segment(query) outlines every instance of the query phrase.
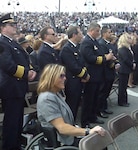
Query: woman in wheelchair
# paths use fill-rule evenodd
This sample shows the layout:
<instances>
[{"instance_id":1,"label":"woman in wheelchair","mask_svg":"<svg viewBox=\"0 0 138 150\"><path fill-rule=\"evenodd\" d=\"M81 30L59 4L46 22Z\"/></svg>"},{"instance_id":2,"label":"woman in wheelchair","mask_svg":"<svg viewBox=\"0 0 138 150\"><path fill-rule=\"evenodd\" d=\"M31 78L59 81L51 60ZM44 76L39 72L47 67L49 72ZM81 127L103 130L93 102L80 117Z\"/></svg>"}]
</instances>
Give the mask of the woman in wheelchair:
<instances>
[{"instance_id":1,"label":"woman in wheelchair","mask_svg":"<svg viewBox=\"0 0 138 150\"><path fill-rule=\"evenodd\" d=\"M56 128L57 134L57 140L63 145L67 145L78 146L78 145L79 140L75 137L80 136L85 136L89 134L91 134L95 132L101 135L102 136L104 136L105 131L102 127L98 126L96 126L92 129L80 128L74 126L74 119L71 110L65 100L66 98L63 91L65 87L66 76L65 75L65 69L63 66L56 64L48 64L44 69L41 75L38 86L38 94L39 94L37 102L37 115L42 127L52 127Z\"/></svg>"}]
</instances>

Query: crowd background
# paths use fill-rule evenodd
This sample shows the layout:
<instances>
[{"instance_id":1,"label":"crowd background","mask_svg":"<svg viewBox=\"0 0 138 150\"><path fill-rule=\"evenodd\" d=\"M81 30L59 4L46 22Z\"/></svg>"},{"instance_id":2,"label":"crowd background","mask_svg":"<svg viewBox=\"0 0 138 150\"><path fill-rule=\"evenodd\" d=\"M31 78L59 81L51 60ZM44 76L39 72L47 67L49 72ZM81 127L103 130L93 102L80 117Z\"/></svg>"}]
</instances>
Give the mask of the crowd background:
<instances>
[{"instance_id":1,"label":"crowd background","mask_svg":"<svg viewBox=\"0 0 138 150\"><path fill-rule=\"evenodd\" d=\"M117 35L127 30L132 31L137 31L138 29L138 22L137 24L138 18L138 13L136 12L131 12L133 13L127 12L100 12L102 13L96 12L75 12L71 14L72 13L64 12L59 13L57 12L51 12L53 13L45 12L16 12L16 14L15 16L18 22L18 27L19 31L25 34L31 33L35 35L37 35L40 30L41 29L45 26L47 25L51 25L56 29L57 33L65 33L69 25L79 25L84 34L86 33L87 27L90 23L90 22L94 21L97 22L104 18L108 17L109 16L113 16L129 21L129 24L124 25L120 24L113 24L111 25L112 29ZM0 13L0 16L4 15L2 14L4 13Z\"/></svg>"}]
</instances>

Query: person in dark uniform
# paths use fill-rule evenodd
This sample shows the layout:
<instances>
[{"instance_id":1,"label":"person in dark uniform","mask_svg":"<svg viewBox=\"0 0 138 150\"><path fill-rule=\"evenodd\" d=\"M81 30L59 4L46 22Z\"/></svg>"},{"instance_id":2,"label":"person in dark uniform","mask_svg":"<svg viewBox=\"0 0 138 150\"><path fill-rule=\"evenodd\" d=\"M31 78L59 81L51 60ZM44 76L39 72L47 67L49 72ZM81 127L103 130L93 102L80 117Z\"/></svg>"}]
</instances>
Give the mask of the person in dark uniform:
<instances>
[{"instance_id":1,"label":"person in dark uniform","mask_svg":"<svg viewBox=\"0 0 138 150\"><path fill-rule=\"evenodd\" d=\"M24 50L17 42L13 40L16 34L17 28L17 24L12 18L11 14L6 14L0 18L0 32L1 30L0 44L4 49L3 53L1 55L0 64L0 72L1 76L0 81L0 97L2 100L2 106L4 114L3 126L2 137L2 149L5 150L19 150L21 145L21 136L23 120L23 113L24 109L25 95L28 89L28 80L31 81L35 78L36 72L34 72L30 66L30 64L28 56Z\"/></svg>"},{"instance_id":2,"label":"person in dark uniform","mask_svg":"<svg viewBox=\"0 0 138 150\"><path fill-rule=\"evenodd\" d=\"M88 68L88 72L90 75L90 79L88 83L87 81L84 91L84 99L82 105L82 112L81 123L83 127L90 124L91 123L97 123L102 124L104 123L102 120L98 119L97 114L99 103L98 97L99 93L100 86L103 80L103 76L104 70L103 64L107 62L105 61L111 60L113 57L113 53L109 53L105 55L103 55L102 51L98 42L96 39L99 37L100 33L100 25L94 22L92 22L88 27L87 34L83 40L80 46L81 53L83 57L86 64L87 70Z\"/></svg>"},{"instance_id":3,"label":"person in dark uniform","mask_svg":"<svg viewBox=\"0 0 138 150\"><path fill-rule=\"evenodd\" d=\"M135 69L136 65L136 63L134 61L134 54L131 48L132 40L131 35L127 33L123 33L125 34L121 35L118 41L118 57L120 65L119 72L119 80L118 97L118 105L121 106L125 107L129 107L127 92L127 87L129 76L130 73Z\"/></svg>"},{"instance_id":4,"label":"person in dark uniform","mask_svg":"<svg viewBox=\"0 0 138 150\"><path fill-rule=\"evenodd\" d=\"M87 82L88 81L90 77L85 66L80 53L79 50L79 44L83 37L82 32L81 32L79 27L75 26L70 26L67 31L68 38L69 38L68 42L64 45L62 50L60 54L62 63L66 68L66 74L67 80L65 86L65 88L66 100L72 111L75 119L76 119L77 114L79 105L81 100L83 86L83 82Z\"/></svg>"},{"instance_id":5,"label":"person in dark uniform","mask_svg":"<svg viewBox=\"0 0 138 150\"><path fill-rule=\"evenodd\" d=\"M46 27L44 28L40 31L40 38L41 38L43 42L40 47L38 53L38 60L40 72L42 71L45 66L46 65L50 63L59 64L60 62L58 50L57 52L53 47L53 45L56 41L56 34L53 28L51 27Z\"/></svg>"},{"instance_id":6,"label":"person in dark uniform","mask_svg":"<svg viewBox=\"0 0 138 150\"><path fill-rule=\"evenodd\" d=\"M113 112L108 109L108 106L107 99L110 93L114 79L115 79L115 61L111 60L109 61L107 61L104 65L104 79L102 85L101 83L100 92L98 98L100 100L100 104L98 105L100 105L98 115L103 118L108 118L108 115L106 114L112 114ZM99 41L98 41L104 54L108 54L109 52L113 52L115 56L115 53L113 49L112 50L112 45L110 43L111 38L112 34L111 29L109 27L105 26L103 26L101 32L101 37ZM115 58L116 60L116 57Z\"/></svg>"}]
</instances>

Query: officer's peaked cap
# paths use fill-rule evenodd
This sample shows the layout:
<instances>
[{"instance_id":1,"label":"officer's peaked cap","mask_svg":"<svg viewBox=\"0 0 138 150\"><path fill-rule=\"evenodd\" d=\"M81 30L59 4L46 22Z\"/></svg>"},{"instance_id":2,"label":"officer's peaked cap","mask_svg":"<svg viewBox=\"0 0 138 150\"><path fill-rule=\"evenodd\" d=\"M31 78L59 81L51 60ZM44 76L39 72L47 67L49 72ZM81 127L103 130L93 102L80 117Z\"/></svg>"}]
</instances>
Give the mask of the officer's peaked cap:
<instances>
[{"instance_id":1,"label":"officer's peaked cap","mask_svg":"<svg viewBox=\"0 0 138 150\"><path fill-rule=\"evenodd\" d=\"M0 25L2 25L8 23L17 23L14 19L14 18L11 13L9 13L7 14L3 15L5 16L1 16L0 21Z\"/></svg>"}]
</instances>

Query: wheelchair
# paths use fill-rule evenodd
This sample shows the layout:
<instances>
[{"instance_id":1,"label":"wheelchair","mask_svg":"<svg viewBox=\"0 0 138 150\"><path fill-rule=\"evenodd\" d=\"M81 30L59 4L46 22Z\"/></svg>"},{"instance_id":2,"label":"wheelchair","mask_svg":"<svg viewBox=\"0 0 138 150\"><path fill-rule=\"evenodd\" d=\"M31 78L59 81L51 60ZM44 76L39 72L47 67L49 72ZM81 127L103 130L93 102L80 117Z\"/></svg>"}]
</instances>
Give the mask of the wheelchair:
<instances>
[{"instance_id":1,"label":"wheelchair","mask_svg":"<svg viewBox=\"0 0 138 150\"><path fill-rule=\"evenodd\" d=\"M61 146L61 143L57 141L57 136L56 129L53 127L39 127L41 128L41 132L33 138L30 142L25 148L25 150L79 150L79 148L74 146Z\"/></svg>"}]
</instances>

